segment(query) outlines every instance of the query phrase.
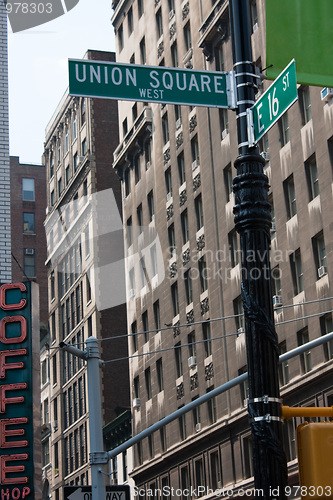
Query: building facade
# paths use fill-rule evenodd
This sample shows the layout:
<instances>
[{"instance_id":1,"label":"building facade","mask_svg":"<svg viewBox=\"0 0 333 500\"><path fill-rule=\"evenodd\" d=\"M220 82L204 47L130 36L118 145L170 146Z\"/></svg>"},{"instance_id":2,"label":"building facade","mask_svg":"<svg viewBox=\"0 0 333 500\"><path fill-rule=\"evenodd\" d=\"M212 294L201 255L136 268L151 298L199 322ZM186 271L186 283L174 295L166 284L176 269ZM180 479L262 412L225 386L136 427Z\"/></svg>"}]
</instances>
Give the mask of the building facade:
<instances>
[{"instance_id":1,"label":"building facade","mask_svg":"<svg viewBox=\"0 0 333 500\"><path fill-rule=\"evenodd\" d=\"M63 500L63 485L91 484L89 469L89 403L86 398L87 384L85 363L71 354L58 350L59 342L63 341L84 350L87 337L94 336L100 340L100 351L103 361L109 361L113 358L123 358L119 362L105 364L101 372L101 379L104 426L129 406L127 346L126 338L118 336L126 330L126 312L124 304L110 299L116 288L112 280L113 276L106 273L110 286L105 292L109 301L100 295L103 268L114 258L114 234L103 226L103 222L112 218L120 221L116 228L121 230L120 207L120 180L112 169L112 154L118 142L117 102L98 99L74 98L66 92L47 127L44 156L47 175L47 214L45 222L48 252L47 259L50 343L48 372L50 385L49 410L47 415L50 432L48 442L49 452L44 463L45 479L50 485L49 491L56 500ZM88 51L84 58L109 61L114 60L114 54L100 51Z\"/></svg>"},{"instance_id":2,"label":"building facade","mask_svg":"<svg viewBox=\"0 0 333 500\"><path fill-rule=\"evenodd\" d=\"M128 304L127 317L129 344L133 435L209 391L247 371L241 289L239 238L234 228L232 179L237 174L232 165L238 153L235 112L230 110L138 102L119 102L120 143L114 154L114 167L122 179L123 219L126 227ZM332 219L329 207L332 203L332 100L321 100L321 88L298 87L299 100L260 141L259 150L266 161L265 170L270 186L269 197L272 207L271 260L274 310L280 354L332 331L332 270L333 262ZM214 490L225 487L236 498L253 486L251 438L246 407L248 388L245 382L195 409L137 444L135 448L133 478L138 488L148 491L167 486L182 489L203 487L202 494L214 499ZM233 67L228 1L156 0L114 0L112 22L115 28L118 62L221 71L231 71ZM326 343L292 359L280 367L281 393L285 405L332 405L332 343ZM252 0L251 5L253 59L259 71L265 68L265 0ZM149 227L160 244L164 275L159 280L155 256L150 253L151 276L146 276L147 261L132 257L143 251L144 241L134 236L136 227ZM301 419L293 419L284 424L285 444L291 486L298 482L295 431ZM270 85L265 81L258 90L258 96Z\"/></svg>"},{"instance_id":3,"label":"building facade","mask_svg":"<svg viewBox=\"0 0 333 500\"><path fill-rule=\"evenodd\" d=\"M0 56L0 101L1 105L0 114L0 121L1 125L0 134L0 168L1 176L0 199L0 212L1 216L0 229L0 251L1 255L0 268L0 283L10 283L12 279L11 272L11 242L10 197L10 171L9 148L9 122L8 99L8 55L7 32L7 20L6 3L2 2L0 6L0 37L1 41Z\"/></svg>"}]
</instances>

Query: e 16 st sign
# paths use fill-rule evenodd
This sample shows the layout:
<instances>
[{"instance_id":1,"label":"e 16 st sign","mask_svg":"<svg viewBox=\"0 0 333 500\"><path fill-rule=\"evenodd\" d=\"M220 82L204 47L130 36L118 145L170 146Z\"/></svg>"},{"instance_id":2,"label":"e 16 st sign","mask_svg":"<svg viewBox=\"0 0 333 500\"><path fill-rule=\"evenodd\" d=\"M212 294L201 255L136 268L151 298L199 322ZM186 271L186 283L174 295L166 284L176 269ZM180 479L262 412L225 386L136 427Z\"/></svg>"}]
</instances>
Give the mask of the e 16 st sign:
<instances>
[{"instance_id":1,"label":"e 16 st sign","mask_svg":"<svg viewBox=\"0 0 333 500\"><path fill-rule=\"evenodd\" d=\"M249 145L252 146L257 143L260 139L276 122L289 108L298 98L297 91L296 75L295 60L292 60L289 64L274 81L264 94L260 97L253 107L247 110Z\"/></svg>"},{"instance_id":2,"label":"e 16 st sign","mask_svg":"<svg viewBox=\"0 0 333 500\"><path fill-rule=\"evenodd\" d=\"M34 480L37 480L36 471L36 462L33 454L34 446L37 442L37 421L34 428L33 409L39 412L40 402L40 395L34 388L39 389L39 361L37 372L35 339L38 341L38 332L34 331L35 340L33 340L33 324L35 330L38 319L32 309L33 303L38 302L38 295L35 283L17 283L13 284L5 284L0 287L0 498L8 500L34 499ZM31 290L34 286L34 300L32 301ZM33 368L36 372L33 377Z\"/></svg>"},{"instance_id":3,"label":"e 16 st sign","mask_svg":"<svg viewBox=\"0 0 333 500\"><path fill-rule=\"evenodd\" d=\"M179 68L153 67L152 66L81 60L69 60L69 94L73 96L81 96L150 102L230 108L235 108L234 76L233 72L213 72L183 69Z\"/></svg>"}]
</instances>

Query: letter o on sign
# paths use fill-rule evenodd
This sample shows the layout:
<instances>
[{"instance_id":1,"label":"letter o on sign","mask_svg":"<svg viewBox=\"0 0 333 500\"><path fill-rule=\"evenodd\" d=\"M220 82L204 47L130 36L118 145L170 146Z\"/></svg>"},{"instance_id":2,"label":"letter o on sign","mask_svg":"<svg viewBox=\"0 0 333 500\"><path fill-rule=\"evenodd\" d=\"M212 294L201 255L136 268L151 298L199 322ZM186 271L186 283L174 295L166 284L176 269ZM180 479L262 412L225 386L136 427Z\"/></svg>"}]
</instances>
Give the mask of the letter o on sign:
<instances>
[{"instance_id":1,"label":"letter o on sign","mask_svg":"<svg viewBox=\"0 0 333 500\"><path fill-rule=\"evenodd\" d=\"M20 343L24 341L26 337L27 333L27 326L26 319L22 316L12 316L10 317L4 317L0 322L0 341L5 344L11 344ZM9 323L14 323L18 321L21 325L20 329L21 333L22 334L18 337L8 338L6 336L6 324Z\"/></svg>"}]
</instances>

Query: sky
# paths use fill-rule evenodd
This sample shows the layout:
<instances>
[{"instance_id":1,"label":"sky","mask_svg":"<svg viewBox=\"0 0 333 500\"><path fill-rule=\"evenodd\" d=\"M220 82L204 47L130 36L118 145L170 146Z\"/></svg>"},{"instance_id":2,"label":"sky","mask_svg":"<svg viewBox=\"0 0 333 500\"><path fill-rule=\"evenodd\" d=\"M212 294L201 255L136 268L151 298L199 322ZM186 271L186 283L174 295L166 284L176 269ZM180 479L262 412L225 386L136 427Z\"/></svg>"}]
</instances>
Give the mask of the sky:
<instances>
[{"instance_id":1,"label":"sky","mask_svg":"<svg viewBox=\"0 0 333 500\"><path fill-rule=\"evenodd\" d=\"M8 21L9 90L9 123L10 155L19 156L21 163L40 164L42 160L43 146L45 138L45 129L68 86L68 58L82 59L88 49L115 51L115 43L114 30L110 20L112 15L111 0L80 0L77 6L67 13L60 17L43 25L13 34Z\"/></svg>"}]
</instances>

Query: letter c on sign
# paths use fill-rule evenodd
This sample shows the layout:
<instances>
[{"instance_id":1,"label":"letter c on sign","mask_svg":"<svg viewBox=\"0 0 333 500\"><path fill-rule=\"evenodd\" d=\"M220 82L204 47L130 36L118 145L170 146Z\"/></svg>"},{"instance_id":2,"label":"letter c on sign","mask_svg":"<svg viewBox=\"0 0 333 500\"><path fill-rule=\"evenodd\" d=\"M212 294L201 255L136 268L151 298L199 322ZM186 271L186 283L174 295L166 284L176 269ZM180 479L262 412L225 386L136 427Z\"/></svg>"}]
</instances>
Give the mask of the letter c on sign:
<instances>
[{"instance_id":1,"label":"letter c on sign","mask_svg":"<svg viewBox=\"0 0 333 500\"><path fill-rule=\"evenodd\" d=\"M6 291L9 290L18 289L22 292L26 292L26 286L22 283L13 283L11 284L5 284L1 286L0 291L0 306L2 310L15 310L24 308L26 304L26 299L21 299L20 303L16 304L6 304Z\"/></svg>"},{"instance_id":2,"label":"letter c on sign","mask_svg":"<svg viewBox=\"0 0 333 500\"><path fill-rule=\"evenodd\" d=\"M5 344L14 344L23 342L25 340L27 332L27 326L26 319L22 316L12 316L8 317L4 317L0 322L0 341ZM6 337L6 324L9 323L13 323L15 322L20 322L21 326L20 328L21 332L21 334L19 337L9 338Z\"/></svg>"}]
</instances>

